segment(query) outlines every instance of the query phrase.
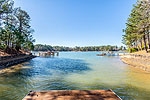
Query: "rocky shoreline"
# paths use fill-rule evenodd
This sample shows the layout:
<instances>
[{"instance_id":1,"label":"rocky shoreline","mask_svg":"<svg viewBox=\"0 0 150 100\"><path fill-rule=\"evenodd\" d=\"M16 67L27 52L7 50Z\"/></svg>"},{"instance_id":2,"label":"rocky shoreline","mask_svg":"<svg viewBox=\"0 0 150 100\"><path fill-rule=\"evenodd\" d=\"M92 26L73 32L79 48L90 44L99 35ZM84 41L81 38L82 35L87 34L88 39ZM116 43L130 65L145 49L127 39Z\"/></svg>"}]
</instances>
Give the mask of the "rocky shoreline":
<instances>
[{"instance_id":1,"label":"rocky shoreline","mask_svg":"<svg viewBox=\"0 0 150 100\"><path fill-rule=\"evenodd\" d=\"M123 54L121 57L121 61L122 61L127 64L132 66L135 67L142 69L142 70L150 72L150 56L148 55L141 55L133 54L125 53L127 54Z\"/></svg>"},{"instance_id":2,"label":"rocky shoreline","mask_svg":"<svg viewBox=\"0 0 150 100\"><path fill-rule=\"evenodd\" d=\"M37 57L33 55L19 54L21 55L7 56L0 56L0 69L8 68L8 67L22 63L27 61L31 59Z\"/></svg>"}]
</instances>

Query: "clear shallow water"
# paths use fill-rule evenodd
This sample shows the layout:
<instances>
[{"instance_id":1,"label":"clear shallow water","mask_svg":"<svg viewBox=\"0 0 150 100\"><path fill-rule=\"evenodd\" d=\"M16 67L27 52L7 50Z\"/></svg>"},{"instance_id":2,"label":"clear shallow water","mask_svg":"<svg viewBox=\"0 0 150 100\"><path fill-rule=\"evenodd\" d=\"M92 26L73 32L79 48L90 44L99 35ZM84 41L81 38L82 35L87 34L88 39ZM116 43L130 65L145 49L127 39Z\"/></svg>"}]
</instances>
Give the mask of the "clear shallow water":
<instances>
[{"instance_id":1,"label":"clear shallow water","mask_svg":"<svg viewBox=\"0 0 150 100\"><path fill-rule=\"evenodd\" d=\"M1 74L0 77L0 100L21 100L29 91L34 90L32 91L47 90L92 90L107 89L111 89L117 93L123 100L150 100L150 73L145 72L135 68L127 65L121 62L119 57L103 57L97 56L95 55L101 52L61 52L59 57L46 58L38 57L33 59L28 62L23 64L24 65L18 65L5 71L5 73Z\"/></svg>"}]
</instances>

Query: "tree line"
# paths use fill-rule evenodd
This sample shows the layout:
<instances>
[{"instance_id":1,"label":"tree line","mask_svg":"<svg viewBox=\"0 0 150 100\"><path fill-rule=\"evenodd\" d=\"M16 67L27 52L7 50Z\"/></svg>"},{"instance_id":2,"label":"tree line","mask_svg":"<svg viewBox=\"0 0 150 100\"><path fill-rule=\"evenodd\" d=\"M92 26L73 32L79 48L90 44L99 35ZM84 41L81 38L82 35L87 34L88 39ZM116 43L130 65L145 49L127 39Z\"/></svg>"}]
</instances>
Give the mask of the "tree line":
<instances>
[{"instance_id":1,"label":"tree line","mask_svg":"<svg viewBox=\"0 0 150 100\"><path fill-rule=\"evenodd\" d=\"M108 45L106 46L94 46L80 47L79 46L73 47L58 46L44 45L40 44L36 44L34 47L34 51L115 51L122 50L126 50L126 48L122 46L121 47Z\"/></svg>"},{"instance_id":2,"label":"tree line","mask_svg":"<svg viewBox=\"0 0 150 100\"><path fill-rule=\"evenodd\" d=\"M21 9L21 7L15 8L14 7L14 1L12 0L0 0L0 48L6 50L6 52L11 52L11 50L14 50L19 51L21 49L26 50L30 50L34 49L34 47L33 43L35 40L33 38L32 34L34 31L31 27L30 23L31 19L29 15L26 11Z\"/></svg>"},{"instance_id":3,"label":"tree line","mask_svg":"<svg viewBox=\"0 0 150 100\"><path fill-rule=\"evenodd\" d=\"M150 0L138 0L136 4L133 5L133 8L130 15L129 15L128 19L126 23L126 28L122 31L125 32L125 35L123 35L123 43L128 47L130 52L132 52L133 48L137 51L144 50L145 50L147 54L148 50L149 48L150 50L150 38L149 40L150 36L149 37L150 29Z\"/></svg>"}]
</instances>

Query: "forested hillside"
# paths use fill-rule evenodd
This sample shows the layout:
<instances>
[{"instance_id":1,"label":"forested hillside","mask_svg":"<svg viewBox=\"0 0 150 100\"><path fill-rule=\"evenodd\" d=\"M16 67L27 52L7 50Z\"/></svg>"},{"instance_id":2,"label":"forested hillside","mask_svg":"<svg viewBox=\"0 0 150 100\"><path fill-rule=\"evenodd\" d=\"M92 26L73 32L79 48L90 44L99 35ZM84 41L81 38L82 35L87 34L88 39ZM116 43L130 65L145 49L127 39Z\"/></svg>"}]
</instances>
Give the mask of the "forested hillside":
<instances>
[{"instance_id":1,"label":"forested hillside","mask_svg":"<svg viewBox=\"0 0 150 100\"><path fill-rule=\"evenodd\" d=\"M122 50L126 50L126 48L122 46L121 47L108 45L106 46L91 46L81 47L75 46L77 47L70 47L60 46L56 46L46 45L38 44L34 46L34 51L115 51Z\"/></svg>"}]
</instances>

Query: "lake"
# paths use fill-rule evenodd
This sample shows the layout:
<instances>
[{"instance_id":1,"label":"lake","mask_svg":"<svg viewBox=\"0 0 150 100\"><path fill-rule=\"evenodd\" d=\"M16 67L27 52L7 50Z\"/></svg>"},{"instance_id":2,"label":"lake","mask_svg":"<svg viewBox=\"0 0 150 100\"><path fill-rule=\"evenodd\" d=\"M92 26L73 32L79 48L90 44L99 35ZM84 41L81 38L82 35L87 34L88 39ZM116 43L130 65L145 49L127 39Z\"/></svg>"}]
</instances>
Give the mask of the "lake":
<instances>
[{"instance_id":1,"label":"lake","mask_svg":"<svg viewBox=\"0 0 150 100\"><path fill-rule=\"evenodd\" d=\"M29 93L29 91L60 90L92 90L111 89L124 100L150 100L150 73L141 70L128 65L120 61L120 57L116 56L111 57L101 56L96 56L96 54L102 53L100 52L60 52L59 56L57 57L49 57L45 58L41 57L37 57L29 61L22 64L20 64L12 68L7 69L4 73L0 74L0 100L21 100L25 95Z\"/></svg>"}]
</instances>

